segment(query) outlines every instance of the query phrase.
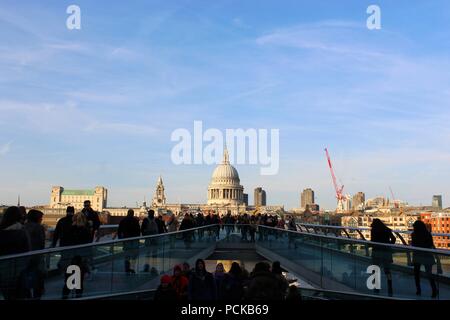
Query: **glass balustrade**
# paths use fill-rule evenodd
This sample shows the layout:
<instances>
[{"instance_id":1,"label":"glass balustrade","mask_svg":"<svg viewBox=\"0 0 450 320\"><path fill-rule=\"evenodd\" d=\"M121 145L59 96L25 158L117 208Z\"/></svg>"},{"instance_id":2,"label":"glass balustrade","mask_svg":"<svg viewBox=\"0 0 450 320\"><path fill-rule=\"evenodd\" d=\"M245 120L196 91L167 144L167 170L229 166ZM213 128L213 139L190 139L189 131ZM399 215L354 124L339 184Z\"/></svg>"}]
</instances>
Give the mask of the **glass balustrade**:
<instances>
[{"instance_id":1,"label":"glass balustrade","mask_svg":"<svg viewBox=\"0 0 450 320\"><path fill-rule=\"evenodd\" d=\"M431 299L432 293L430 280L434 281L439 294L437 299L450 299L450 253L443 250L431 250L415 248L410 246L377 244L372 242L306 233L294 232L266 227L259 227L260 233L257 245L262 248L274 253L273 258L287 259L292 267L302 271L305 278L320 288L340 291L357 292L363 294L412 299ZM414 264L421 263L420 276L421 295L416 295L417 290L415 279ZM378 266L381 280L379 290L375 284L375 279L367 281ZM424 264L431 267L426 272Z\"/></svg>"},{"instance_id":2,"label":"glass balustrade","mask_svg":"<svg viewBox=\"0 0 450 320\"><path fill-rule=\"evenodd\" d=\"M100 296L155 289L159 283L161 273L171 273L175 265L188 261L192 266L197 258L207 258L215 249L218 242L252 243L251 225L211 225L186 231L122 240L113 240L73 247L55 248L18 255L0 257L0 299L55 299ZM254 239L256 252L273 260L279 260L292 272L297 274L318 288L350 295L359 294L406 299L431 299L431 278L440 292L436 299L450 299L450 253L443 250L429 250L400 245L383 245L361 240L257 226ZM65 286L68 278L67 269L70 265L80 267L82 290L68 290ZM420 274L421 296L416 295L414 262L422 263ZM376 280L367 281L373 275L368 272L371 266L380 269L380 287L376 290ZM392 279L392 294L389 290L388 279ZM426 272L423 263L433 266ZM239 259L239 250L236 250L236 258Z\"/></svg>"}]
</instances>

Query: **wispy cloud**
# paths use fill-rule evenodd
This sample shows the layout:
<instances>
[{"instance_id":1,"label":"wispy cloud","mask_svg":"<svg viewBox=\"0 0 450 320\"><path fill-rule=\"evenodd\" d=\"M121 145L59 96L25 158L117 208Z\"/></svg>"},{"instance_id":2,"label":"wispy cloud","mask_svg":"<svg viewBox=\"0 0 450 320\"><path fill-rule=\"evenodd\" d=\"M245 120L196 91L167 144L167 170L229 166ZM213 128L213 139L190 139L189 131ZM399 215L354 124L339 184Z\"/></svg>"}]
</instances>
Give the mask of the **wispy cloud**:
<instances>
[{"instance_id":1,"label":"wispy cloud","mask_svg":"<svg viewBox=\"0 0 450 320\"><path fill-rule=\"evenodd\" d=\"M93 122L84 128L85 131L90 132L102 132L107 134L116 133L134 135L154 135L160 131L152 124L146 125L140 125L128 123L108 122Z\"/></svg>"},{"instance_id":2,"label":"wispy cloud","mask_svg":"<svg viewBox=\"0 0 450 320\"><path fill-rule=\"evenodd\" d=\"M9 153L11 148L12 142L13 141L10 141L2 145L0 145L0 156L4 156Z\"/></svg>"}]
</instances>

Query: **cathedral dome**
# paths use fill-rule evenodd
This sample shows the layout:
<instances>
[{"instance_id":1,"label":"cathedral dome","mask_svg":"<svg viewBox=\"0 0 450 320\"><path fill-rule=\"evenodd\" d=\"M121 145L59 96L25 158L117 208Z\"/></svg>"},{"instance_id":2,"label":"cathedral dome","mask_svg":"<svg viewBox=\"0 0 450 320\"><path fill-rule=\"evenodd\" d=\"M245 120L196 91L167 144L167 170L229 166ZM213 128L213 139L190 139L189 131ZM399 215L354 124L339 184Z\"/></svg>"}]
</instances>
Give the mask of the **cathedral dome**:
<instances>
[{"instance_id":1,"label":"cathedral dome","mask_svg":"<svg viewBox=\"0 0 450 320\"><path fill-rule=\"evenodd\" d=\"M222 163L217 166L213 172L210 184L208 190L208 204L233 205L238 205L243 203L243 188L240 184L240 180L238 172L229 162L229 157L228 152L225 148L224 153L224 157Z\"/></svg>"},{"instance_id":2,"label":"cathedral dome","mask_svg":"<svg viewBox=\"0 0 450 320\"><path fill-rule=\"evenodd\" d=\"M227 150L225 150L224 153L224 158L222 163L217 166L212 175L212 182L229 184L231 182L236 182L238 185L240 181L239 176L239 175L236 169L230 164Z\"/></svg>"}]
</instances>

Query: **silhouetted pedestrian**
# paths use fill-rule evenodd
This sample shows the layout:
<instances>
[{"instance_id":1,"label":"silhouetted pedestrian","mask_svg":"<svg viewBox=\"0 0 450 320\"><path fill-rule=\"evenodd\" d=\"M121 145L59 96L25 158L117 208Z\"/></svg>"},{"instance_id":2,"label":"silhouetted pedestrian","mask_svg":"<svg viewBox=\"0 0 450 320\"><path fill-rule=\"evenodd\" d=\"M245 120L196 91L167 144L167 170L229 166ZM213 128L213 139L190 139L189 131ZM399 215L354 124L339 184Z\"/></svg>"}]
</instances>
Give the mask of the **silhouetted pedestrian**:
<instances>
[{"instance_id":1,"label":"silhouetted pedestrian","mask_svg":"<svg viewBox=\"0 0 450 320\"><path fill-rule=\"evenodd\" d=\"M68 246L75 246L92 243L92 234L91 229L88 224L86 214L79 212L73 216L73 222L70 231L69 242ZM72 257L69 264L76 265L80 268L81 274L80 288L75 290L76 296L77 298L81 297L84 289L84 282L85 274L90 272L89 270L88 261L92 260L92 247L82 247L84 248L71 249ZM67 286L67 280L70 275L65 272L64 271L65 277L62 296L66 300L71 291Z\"/></svg>"},{"instance_id":2,"label":"silhouetted pedestrian","mask_svg":"<svg viewBox=\"0 0 450 320\"><path fill-rule=\"evenodd\" d=\"M178 265L177 264L174 268L171 282L174 289L176 293L178 302L179 301L186 301L188 297L188 287L189 281L187 277L183 274L182 267Z\"/></svg>"},{"instance_id":3,"label":"silhouetted pedestrian","mask_svg":"<svg viewBox=\"0 0 450 320\"><path fill-rule=\"evenodd\" d=\"M98 231L100 227L101 224L98 212L94 210L91 206L91 204L90 200L86 200L85 202L84 200L84 207L82 210L82 212L85 216L87 220L87 223L91 233L91 241L89 242L93 242L96 237L98 237Z\"/></svg>"},{"instance_id":4,"label":"silhouetted pedestrian","mask_svg":"<svg viewBox=\"0 0 450 320\"><path fill-rule=\"evenodd\" d=\"M426 274L429 280L432 291L432 298L436 298L438 295L438 291L432 272L432 268L436 261L433 253L431 252L413 250L413 258L414 272L416 288L416 294L421 296L421 287L420 280L421 266L423 265L425 269ZM429 249L435 249L431 233L427 230L426 226L423 221L418 220L413 223L413 232L411 235L412 240L411 245L417 247Z\"/></svg>"},{"instance_id":5,"label":"silhouetted pedestrian","mask_svg":"<svg viewBox=\"0 0 450 320\"><path fill-rule=\"evenodd\" d=\"M279 282L280 288L283 294L283 298L286 293L289 286L289 284L285 276L283 275L281 266L279 261L274 261L272 265L272 272L276 277Z\"/></svg>"},{"instance_id":6,"label":"silhouetted pedestrian","mask_svg":"<svg viewBox=\"0 0 450 320\"><path fill-rule=\"evenodd\" d=\"M31 245L31 250L41 250L45 248L45 229L42 225L43 216L44 214L40 211L32 209L28 212L27 216L27 220L24 226L25 231L28 233L30 239Z\"/></svg>"},{"instance_id":7,"label":"silhouetted pedestrian","mask_svg":"<svg viewBox=\"0 0 450 320\"><path fill-rule=\"evenodd\" d=\"M284 293L281 288L280 283L276 276L270 270L270 265L266 262L258 262L255 266L253 271L250 277L250 281L248 287L246 295L246 299L253 300L264 300L268 301L275 300L282 300L284 297Z\"/></svg>"},{"instance_id":8,"label":"silhouetted pedestrian","mask_svg":"<svg viewBox=\"0 0 450 320\"><path fill-rule=\"evenodd\" d=\"M31 245L29 237L22 224L22 216L18 207L8 207L5 211L2 219L0 223L0 256L5 255L9 255L23 253L31 250ZM17 278L20 272L20 268L18 271L14 266L6 267L6 264L0 273L0 289L5 300L14 300L18 298L19 294L17 282Z\"/></svg>"},{"instance_id":9,"label":"silhouetted pedestrian","mask_svg":"<svg viewBox=\"0 0 450 320\"><path fill-rule=\"evenodd\" d=\"M393 294L392 278L391 269L391 264L393 263L392 252L391 248L389 246L379 245L372 245L372 258L373 264L377 265L381 268L382 266L387 279L388 293L391 297ZM393 244L396 242L396 238L393 234L390 228L387 227L380 219L376 218L377 219L373 219L371 226L371 241L384 244ZM374 290L378 293L378 288Z\"/></svg>"},{"instance_id":10,"label":"silhouetted pedestrian","mask_svg":"<svg viewBox=\"0 0 450 320\"><path fill-rule=\"evenodd\" d=\"M141 230L142 236L145 236L146 258L146 262L144 266L144 272L150 272L150 266L155 260L157 253L157 241L156 237L147 237L150 236L154 236L159 233L158 226L155 218L155 214L154 210L149 210L147 217L143 221L141 226Z\"/></svg>"},{"instance_id":11,"label":"silhouetted pedestrian","mask_svg":"<svg viewBox=\"0 0 450 320\"><path fill-rule=\"evenodd\" d=\"M123 239L139 237L140 235L140 228L139 221L135 218L134 214L134 210L129 209L125 218L120 221L118 229L118 238ZM138 255L139 240L129 240L123 242L123 250L125 253L125 273L135 273L135 266L133 266Z\"/></svg>"},{"instance_id":12,"label":"silhouetted pedestrian","mask_svg":"<svg viewBox=\"0 0 450 320\"><path fill-rule=\"evenodd\" d=\"M195 267L195 271L191 275L189 281L188 292L189 300L200 301L217 300L217 290L213 275L206 270L205 263L203 259L197 259Z\"/></svg>"},{"instance_id":13,"label":"silhouetted pedestrian","mask_svg":"<svg viewBox=\"0 0 450 320\"><path fill-rule=\"evenodd\" d=\"M244 277L243 272L240 266L237 262L233 262L229 271L226 275L222 283L222 287L217 289L220 293L219 300L224 300L228 301L231 300L238 301L243 299L244 293Z\"/></svg>"},{"instance_id":14,"label":"silhouetted pedestrian","mask_svg":"<svg viewBox=\"0 0 450 320\"><path fill-rule=\"evenodd\" d=\"M56 246L59 240L59 246L62 247L67 246L70 240L69 238L70 232L72 225L73 216L75 212L73 206L68 206L66 210L66 216L58 220L53 235L52 243L52 247L56 247Z\"/></svg>"}]
</instances>

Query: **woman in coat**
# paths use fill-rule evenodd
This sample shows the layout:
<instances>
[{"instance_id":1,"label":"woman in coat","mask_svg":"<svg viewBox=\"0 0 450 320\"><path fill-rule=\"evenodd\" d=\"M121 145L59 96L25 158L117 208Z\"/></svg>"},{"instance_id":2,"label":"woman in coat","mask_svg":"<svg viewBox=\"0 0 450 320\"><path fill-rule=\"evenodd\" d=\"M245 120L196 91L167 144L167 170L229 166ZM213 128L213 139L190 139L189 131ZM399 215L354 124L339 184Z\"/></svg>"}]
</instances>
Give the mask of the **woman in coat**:
<instances>
[{"instance_id":1,"label":"woman in coat","mask_svg":"<svg viewBox=\"0 0 450 320\"><path fill-rule=\"evenodd\" d=\"M0 222L0 256L5 255L20 254L31 250L31 245L29 237L22 224L23 216L18 207L13 206L6 209L6 210ZM11 261L12 266L8 266L6 261L4 262L0 274L0 289L5 300L14 300L18 298L19 292L17 286L17 279L18 275L21 270L16 270L15 262ZM24 269L27 265L23 265Z\"/></svg>"},{"instance_id":2,"label":"woman in coat","mask_svg":"<svg viewBox=\"0 0 450 320\"><path fill-rule=\"evenodd\" d=\"M421 271L421 266L423 265L426 273L429 280L432 291L432 298L437 298L438 292L432 273L432 268L436 261L433 253L429 252L419 251L413 251L413 260L414 272L416 288L416 294L421 295L420 275ZM423 221L418 220L413 223L413 232L411 235L412 240L411 245L417 247L431 249L435 248L432 237L431 233L427 230L426 226Z\"/></svg>"},{"instance_id":3,"label":"woman in coat","mask_svg":"<svg viewBox=\"0 0 450 320\"><path fill-rule=\"evenodd\" d=\"M387 279L388 291L389 296L393 296L392 280L392 276L390 268L391 264L393 263L392 252L391 248L389 246L379 245L372 245L372 260L373 264L383 268ZM396 237L392 233L391 229L386 226L381 220L376 218L377 219L373 219L371 226L371 241L384 244L394 244L396 241ZM377 291L379 289L374 289Z\"/></svg>"}]
</instances>

